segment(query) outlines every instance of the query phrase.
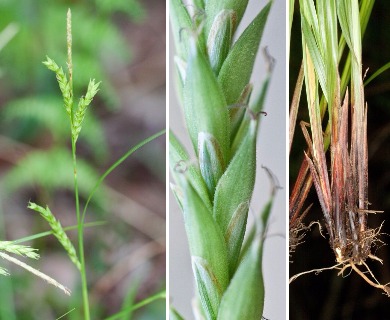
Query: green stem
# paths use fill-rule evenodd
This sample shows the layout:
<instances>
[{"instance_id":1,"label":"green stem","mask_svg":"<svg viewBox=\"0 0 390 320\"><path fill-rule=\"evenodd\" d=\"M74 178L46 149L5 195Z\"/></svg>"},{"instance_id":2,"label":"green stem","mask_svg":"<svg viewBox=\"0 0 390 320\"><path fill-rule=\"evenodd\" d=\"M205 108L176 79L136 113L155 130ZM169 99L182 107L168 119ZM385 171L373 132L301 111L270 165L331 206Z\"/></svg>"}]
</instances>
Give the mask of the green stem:
<instances>
[{"instance_id":1,"label":"green stem","mask_svg":"<svg viewBox=\"0 0 390 320\"><path fill-rule=\"evenodd\" d=\"M107 169L105 173L101 175L90 193L87 200L85 205L83 211L81 218L81 223L84 224L85 217L87 208L93 196L98 188L107 176L117 167L124 161L132 154L140 148L142 147L151 141L159 137L165 133L167 131L164 129L143 140L136 145L130 149L108 169Z\"/></svg>"},{"instance_id":2,"label":"green stem","mask_svg":"<svg viewBox=\"0 0 390 320\"><path fill-rule=\"evenodd\" d=\"M106 320L115 320L120 318L127 314L129 311L133 311L138 309L155 301L161 299L166 299L166 294L165 290L163 291L158 293L152 296L147 298L136 304L132 306L130 306L122 311L105 319Z\"/></svg>"},{"instance_id":3,"label":"green stem","mask_svg":"<svg viewBox=\"0 0 390 320\"><path fill-rule=\"evenodd\" d=\"M11 241L15 244L17 244L27 242L54 234L54 233L51 229L50 231L46 231L38 233L28 236L14 240ZM93 227L100 226L106 224L106 222L104 221L94 221L96 222L92 222L86 223L84 224L84 228L89 227ZM78 225L71 225L73 226L63 227L64 232L65 231L78 230ZM2 319L1 316L0 319Z\"/></svg>"},{"instance_id":4,"label":"green stem","mask_svg":"<svg viewBox=\"0 0 390 320\"><path fill-rule=\"evenodd\" d=\"M84 319L89 320L90 318L89 304L88 289L87 284L85 263L84 250L84 237L83 233L84 229L83 222L80 215L79 197L78 188L77 170L76 151L76 141L72 135L72 153L74 176L74 188L76 208L76 213L78 225L78 237L79 257L81 266L80 271L82 290L82 295L84 310Z\"/></svg>"}]
</instances>

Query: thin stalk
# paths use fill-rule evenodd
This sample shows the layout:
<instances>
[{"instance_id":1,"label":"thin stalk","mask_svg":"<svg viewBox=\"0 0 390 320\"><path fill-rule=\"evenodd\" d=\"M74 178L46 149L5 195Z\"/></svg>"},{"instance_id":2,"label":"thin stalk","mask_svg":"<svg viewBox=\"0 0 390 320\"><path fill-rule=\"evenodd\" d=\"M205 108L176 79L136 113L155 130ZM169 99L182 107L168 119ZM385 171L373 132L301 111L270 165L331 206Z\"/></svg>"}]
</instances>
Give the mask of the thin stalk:
<instances>
[{"instance_id":1,"label":"thin stalk","mask_svg":"<svg viewBox=\"0 0 390 320\"><path fill-rule=\"evenodd\" d=\"M84 320L90 320L89 300L86 273L84 251L84 227L80 212L79 195L78 185L77 166L76 146L77 136L74 135L74 131L73 129L74 125L73 102L72 98L72 104L70 107L71 138L72 148L72 157L74 177L74 190L76 213L77 220L78 226L78 242L80 266L80 273L82 289L82 295L84 314ZM73 97L73 75L72 52L72 43L71 12L68 8L67 17L67 59L68 57L67 65L69 73L69 77L70 93Z\"/></svg>"},{"instance_id":2,"label":"thin stalk","mask_svg":"<svg viewBox=\"0 0 390 320\"><path fill-rule=\"evenodd\" d=\"M79 257L81 266L80 271L82 290L82 295L84 311L84 319L89 320L90 318L89 304L88 289L87 284L85 263L84 250L84 229L83 222L80 215L79 196L78 188L77 169L76 144L74 137L72 135L72 157L73 161L74 181L74 190L76 209L76 213L78 225L78 237Z\"/></svg>"},{"instance_id":3,"label":"thin stalk","mask_svg":"<svg viewBox=\"0 0 390 320\"><path fill-rule=\"evenodd\" d=\"M23 237L16 240L12 240L13 244L17 244L30 241L44 237L51 235L53 235L53 231L52 230L50 231L46 231L34 234L30 236ZM106 222L104 221L94 221L96 222L85 223L84 225L85 229L87 227L93 227L100 226L106 224ZM63 230L66 231L74 230L78 229L78 225L72 225L74 226L63 227Z\"/></svg>"},{"instance_id":4,"label":"thin stalk","mask_svg":"<svg viewBox=\"0 0 390 320\"><path fill-rule=\"evenodd\" d=\"M111 172L125 160L134 152L149 142L165 133L165 129L149 137L142 141L132 148L127 152L117 161L101 176L92 190L88 198L83 211L82 215L80 217L79 201L77 179L76 147L75 141L72 136L72 153L74 169L75 190L76 206L76 210L78 225L78 233L79 253L79 257L81 266L80 271L82 287L82 292L84 308L84 315L86 320L90 319L89 308L88 291L85 268L85 264L84 249L83 241L84 221L87 207L95 192L107 175Z\"/></svg>"},{"instance_id":5,"label":"thin stalk","mask_svg":"<svg viewBox=\"0 0 390 320\"><path fill-rule=\"evenodd\" d=\"M85 205L83 211L81 218L81 223L84 224L85 216L87 208L93 196L98 188L107 176L117 167L124 161L132 154L140 148L142 147L151 141L159 137L165 133L166 132L165 128L157 133L143 140L136 145L130 149L108 169L101 175L90 193L87 200Z\"/></svg>"},{"instance_id":6,"label":"thin stalk","mask_svg":"<svg viewBox=\"0 0 390 320\"><path fill-rule=\"evenodd\" d=\"M126 308L122 311L105 319L106 320L113 320L118 319L122 317L128 313L129 311L133 311L138 309L155 301L161 299L166 299L166 294L165 290L143 300L138 303L133 305Z\"/></svg>"}]
</instances>

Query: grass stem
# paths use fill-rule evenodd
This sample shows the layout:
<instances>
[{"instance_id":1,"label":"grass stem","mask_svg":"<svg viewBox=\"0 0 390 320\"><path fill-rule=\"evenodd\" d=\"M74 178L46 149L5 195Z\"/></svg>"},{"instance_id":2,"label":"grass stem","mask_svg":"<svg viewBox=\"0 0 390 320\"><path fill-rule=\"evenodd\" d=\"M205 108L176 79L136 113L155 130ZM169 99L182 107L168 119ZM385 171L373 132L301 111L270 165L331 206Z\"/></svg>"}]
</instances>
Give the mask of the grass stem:
<instances>
[{"instance_id":1,"label":"grass stem","mask_svg":"<svg viewBox=\"0 0 390 320\"><path fill-rule=\"evenodd\" d=\"M82 290L82 296L84 312L84 319L89 320L90 318L89 304L88 289L86 275L85 261L84 252L84 228L80 213L79 196L78 187L77 166L76 145L76 141L73 135L72 138L72 153L74 176L74 193L75 197L76 213L78 225L78 236L79 258L81 266L80 271Z\"/></svg>"}]
</instances>

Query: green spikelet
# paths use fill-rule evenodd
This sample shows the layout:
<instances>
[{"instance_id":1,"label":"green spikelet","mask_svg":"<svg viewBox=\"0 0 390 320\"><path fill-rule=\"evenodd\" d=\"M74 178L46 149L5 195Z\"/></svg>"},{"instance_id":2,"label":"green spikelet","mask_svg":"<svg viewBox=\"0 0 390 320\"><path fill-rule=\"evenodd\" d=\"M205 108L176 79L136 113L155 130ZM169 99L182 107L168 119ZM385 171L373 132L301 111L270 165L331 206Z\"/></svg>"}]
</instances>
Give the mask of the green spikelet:
<instances>
[{"instance_id":1,"label":"green spikelet","mask_svg":"<svg viewBox=\"0 0 390 320\"><path fill-rule=\"evenodd\" d=\"M260 320L263 311L264 297L264 287L261 269L261 250L263 241L260 234L254 233L244 245L249 207L255 183L256 167L256 145L259 123L259 116L268 86L269 73L257 100L252 98L253 85L249 84L263 31L271 6L270 1L238 37L235 32L248 4L248 0L195 1L191 13L182 0L171 0L171 20L177 52L175 59L178 97L182 104L186 127L193 146L193 153L187 152L175 136L170 133L170 166L173 178L172 190L182 210L191 256L192 267L195 279L197 303L194 312L209 320L243 319L250 320ZM246 286L245 290L238 289L240 282ZM180 318L177 313L172 312L174 318ZM242 292L249 293L240 299ZM250 279L242 281L246 274ZM267 224L267 219L259 224ZM192 160L190 154L196 154ZM245 253L245 259L239 258ZM237 308L233 313L231 308Z\"/></svg>"}]
</instances>

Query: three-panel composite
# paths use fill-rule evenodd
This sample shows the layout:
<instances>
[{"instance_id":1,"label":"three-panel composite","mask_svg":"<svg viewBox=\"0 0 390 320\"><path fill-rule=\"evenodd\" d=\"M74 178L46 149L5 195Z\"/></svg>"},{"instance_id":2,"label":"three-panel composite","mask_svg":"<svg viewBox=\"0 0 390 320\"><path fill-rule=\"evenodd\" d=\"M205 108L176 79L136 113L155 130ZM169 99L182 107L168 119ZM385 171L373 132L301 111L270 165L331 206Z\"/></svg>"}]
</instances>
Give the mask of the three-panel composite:
<instances>
[{"instance_id":1,"label":"three-panel composite","mask_svg":"<svg viewBox=\"0 0 390 320\"><path fill-rule=\"evenodd\" d=\"M62 319L81 320L103 319L178 320L387 319L390 291L389 218L390 144L390 75L389 2L368 0L127 0L105 1L98 0L60 1L0 1L0 320Z\"/></svg>"}]
</instances>

